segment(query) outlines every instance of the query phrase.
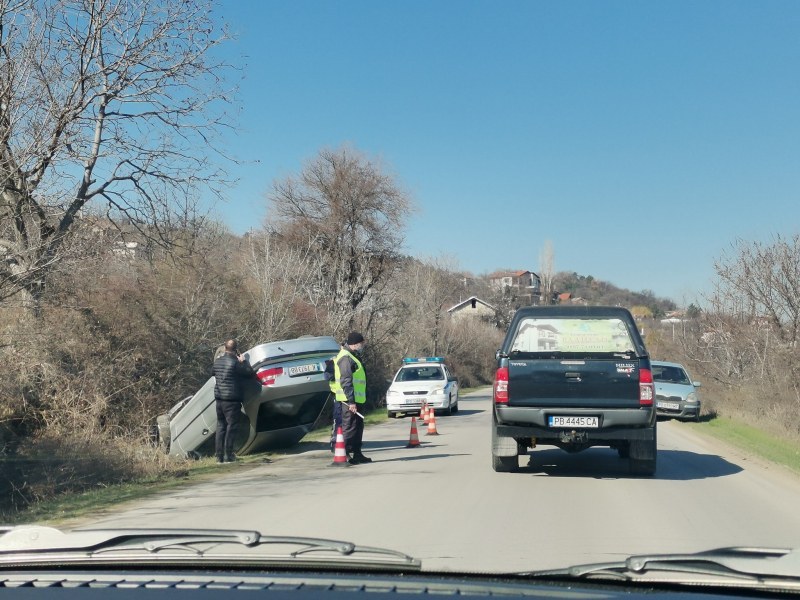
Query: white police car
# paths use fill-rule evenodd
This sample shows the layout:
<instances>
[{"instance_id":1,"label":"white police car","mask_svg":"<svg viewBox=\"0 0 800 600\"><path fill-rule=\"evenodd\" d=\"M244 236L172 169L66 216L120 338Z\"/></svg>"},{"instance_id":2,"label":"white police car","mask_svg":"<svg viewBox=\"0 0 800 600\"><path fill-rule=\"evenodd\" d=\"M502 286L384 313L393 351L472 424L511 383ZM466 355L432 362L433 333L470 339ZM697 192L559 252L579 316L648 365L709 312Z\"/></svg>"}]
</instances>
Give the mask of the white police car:
<instances>
[{"instance_id":1,"label":"white police car","mask_svg":"<svg viewBox=\"0 0 800 600\"><path fill-rule=\"evenodd\" d=\"M438 413L452 414L458 411L458 383L445 364L443 357L422 357L420 358L405 358L401 367L395 375L387 392L386 399L387 413L390 418L395 417L398 413L419 414L424 403L433 408Z\"/></svg>"}]
</instances>

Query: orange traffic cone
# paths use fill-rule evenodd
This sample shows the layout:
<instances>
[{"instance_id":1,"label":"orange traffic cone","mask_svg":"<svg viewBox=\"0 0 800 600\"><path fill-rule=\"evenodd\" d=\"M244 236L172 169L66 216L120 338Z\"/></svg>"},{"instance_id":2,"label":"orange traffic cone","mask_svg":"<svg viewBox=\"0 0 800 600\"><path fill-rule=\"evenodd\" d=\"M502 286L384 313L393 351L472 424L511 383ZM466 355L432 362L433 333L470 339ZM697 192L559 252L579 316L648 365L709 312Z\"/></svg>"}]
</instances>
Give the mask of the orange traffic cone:
<instances>
[{"instance_id":1,"label":"orange traffic cone","mask_svg":"<svg viewBox=\"0 0 800 600\"><path fill-rule=\"evenodd\" d=\"M422 418L423 422L427 425L430 421L431 414L433 409L426 404L423 406L424 415Z\"/></svg>"},{"instance_id":2,"label":"orange traffic cone","mask_svg":"<svg viewBox=\"0 0 800 600\"><path fill-rule=\"evenodd\" d=\"M348 460L345 445L343 434L342 427L338 425L336 436L334 458L330 466L350 466Z\"/></svg>"},{"instance_id":3,"label":"orange traffic cone","mask_svg":"<svg viewBox=\"0 0 800 600\"><path fill-rule=\"evenodd\" d=\"M430 421L428 423L428 428L426 434L429 435L438 435L438 432L436 428L435 412L432 407L429 412L430 417Z\"/></svg>"},{"instance_id":4,"label":"orange traffic cone","mask_svg":"<svg viewBox=\"0 0 800 600\"><path fill-rule=\"evenodd\" d=\"M416 417L412 416L411 426L410 433L410 438L408 443L407 448L418 447L420 446L416 421Z\"/></svg>"}]
</instances>

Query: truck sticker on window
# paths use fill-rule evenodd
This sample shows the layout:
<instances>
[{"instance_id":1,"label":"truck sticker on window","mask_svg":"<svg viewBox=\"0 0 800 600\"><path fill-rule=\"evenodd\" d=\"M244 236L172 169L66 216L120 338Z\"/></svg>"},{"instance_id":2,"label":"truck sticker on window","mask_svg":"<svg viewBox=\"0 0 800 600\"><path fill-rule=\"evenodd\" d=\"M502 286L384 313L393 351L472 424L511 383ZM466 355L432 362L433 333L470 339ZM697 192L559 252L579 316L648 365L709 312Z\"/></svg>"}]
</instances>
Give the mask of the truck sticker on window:
<instances>
[{"instance_id":1,"label":"truck sticker on window","mask_svg":"<svg viewBox=\"0 0 800 600\"><path fill-rule=\"evenodd\" d=\"M520 322L512 347L512 351L533 352L596 352L601 353L630 352L634 345L624 324L618 319L529 318Z\"/></svg>"}]
</instances>

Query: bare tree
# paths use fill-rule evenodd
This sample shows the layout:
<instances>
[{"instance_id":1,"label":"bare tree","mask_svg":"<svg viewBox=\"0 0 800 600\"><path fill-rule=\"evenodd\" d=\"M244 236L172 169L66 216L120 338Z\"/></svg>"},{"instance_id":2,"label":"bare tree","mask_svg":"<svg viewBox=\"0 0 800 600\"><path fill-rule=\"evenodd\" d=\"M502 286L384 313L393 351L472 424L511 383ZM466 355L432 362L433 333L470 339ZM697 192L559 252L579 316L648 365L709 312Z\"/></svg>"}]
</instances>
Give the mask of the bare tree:
<instances>
[{"instance_id":1,"label":"bare tree","mask_svg":"<svg viewBox=\"0 0 800 600\"><path fill-rule=\"evenodd\" d=\"M319 284L329 301L329 323L333 332L340 334L356 322L358 309L376 285L396 268L399 251L402 246L407 218L412 210L410 200L383 168L352 149L343 148L335 150L323 150L307 164L299 175L275 183L270 195L271 219L267 225L290 243L305 248L312 240L320 257Z\"/></svg>"},{"instance_id":2,"label":"bare tree","mask_svg":"<svg viewBox=\"0 0 800 600\"><path fill-rule=\"evenodd\" d=\"M796 381L798 341L800 333L800 234L788 239L777 236L771 244L738 240L715 264L717 276L713 293L706 299L708 306L699 316L702 332L698 339L685 340L685 353L704 367L709 376L726 385L739 386L748 382L757 382L763 394L765 384L781 388L773 397L799 397L791 382Z\"/></svg>"},{"instance_id":3,"label":"bare tree","mask_svg":"<svg viewBox=\"0 0 800 600\"><path fill-rule=\"evenodd\" d=\"M732 255L725 256L714 264L718 278L713 301L721 312L735 315L748 321L758 320L767 322L777 334L780 340L795 346L800 335L800 233L787 240L777 235L771 245L754 242L736 241L732 247Z\"/></svg>"},{"instance_id":4,"label":"bare tree","mask_svg":"<svg viewBox=\"0 0 800 600\"><path fill-rule=\"evenodd\" d=\"M208 1L199 0L0 0L0 256L0 299L21 293L34 309L39 303L49 271L63 256L66 239L85 210L92 208L116 227L129 227L156 243L167 246L174 242L170 233L195 219L199 187L217 194L222 188L225 173L215 166L214 135L227 125L228 97L221 78L227 66L210 57L210 51L227 37L214 31Z\"/></svg>"},{"instance_id":5,"label":"bare tree","mask_svg":"<svg viewBox=\"0 0 800 600\"><path fill-rule=\"evenodd\" d=\"M250 235L246 266L249 277L248 286L256 313L256 322L252 336L255 340L261 341L285 339L298 327L296 312L301 304L318 314L321 307L321 295L317 285L320 258L315 250L313 238L305 247L292 246L288 247L278 244L272 235Z\"/></svg>"},{"instance_id":6,"label":"bare tree","mask_svg":"<svg viewBox=\"0 0 800 600\"><path fill-rule=\"evenodd\" d=\"M435 356L443 352L446 332L446 304L453 304L462 285L457 272L454 258L439 257L411 263L407 269L403 281L403 286L406 291L405 297L408 323L406 328L414 337L407 340L406 352L428 352Z\"/></svg>"},{"instance_id":7,"label":"bare tree","mask_svg":"<svg viewBox=\"0 0 800 600\"><path fill-rule=\"evenodd\" d=\"M553 303L553 294L554 290L553 286L554 272L554 252L551 240L546 240L542 251L539 258L539 265L541 285L541 304L549 305Z\"/></svg>"}]
</instances>

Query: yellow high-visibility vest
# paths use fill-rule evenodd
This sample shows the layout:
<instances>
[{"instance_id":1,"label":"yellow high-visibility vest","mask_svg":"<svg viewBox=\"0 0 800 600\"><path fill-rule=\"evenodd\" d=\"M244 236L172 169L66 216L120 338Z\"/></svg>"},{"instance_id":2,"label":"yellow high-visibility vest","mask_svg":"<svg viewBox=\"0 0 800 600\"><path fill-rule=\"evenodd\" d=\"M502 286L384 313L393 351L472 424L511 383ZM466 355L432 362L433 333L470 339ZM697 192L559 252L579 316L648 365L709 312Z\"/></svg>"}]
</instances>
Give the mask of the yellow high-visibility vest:
<instances>
[{"instance_id":1,"label":"yellow high-visibility vest","mask_svg":"<svg viewBox=\"0 0 800 600\"><path fill-rule=\"evenodd\" d=\"M349 356L356 363L358 368L352 374L352 378L355 402L362 405L366 400L366 377L363 366L360 360L350 352L343 347L334 360L334 366L335 378L330 383L330 389L336 395L335 400L341 402L347 402L347 398L340 384L341 373L339 366L339 360L345 356Z\"/></svg>"}]
</instances>

